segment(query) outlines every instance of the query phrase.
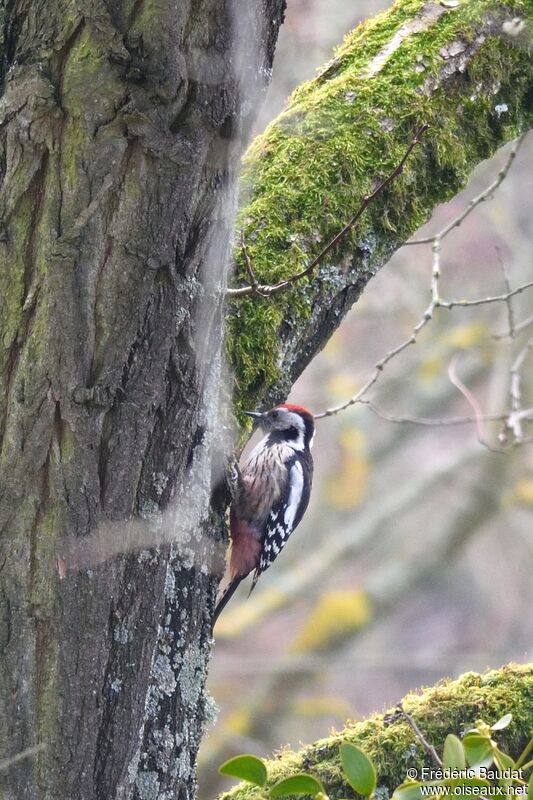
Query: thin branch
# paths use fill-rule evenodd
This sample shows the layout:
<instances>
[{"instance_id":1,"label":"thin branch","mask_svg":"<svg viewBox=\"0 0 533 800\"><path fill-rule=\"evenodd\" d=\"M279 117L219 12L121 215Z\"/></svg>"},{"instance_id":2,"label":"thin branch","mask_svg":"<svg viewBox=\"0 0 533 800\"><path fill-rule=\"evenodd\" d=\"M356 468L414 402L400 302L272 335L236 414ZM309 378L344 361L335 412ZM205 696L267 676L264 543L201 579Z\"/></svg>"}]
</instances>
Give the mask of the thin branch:
<instances>
[{"instance_id":1,"label":"thin branch","mask_svg":"<svg viewBox=\"0 0 533 800\"><path fill-rule=\"evenodd\" d=\"M436 750L427 740L412 716L407 712L405 710L401 702L397 707L415 734L416 737L426 751L430 756L437 767L442 767L443 763Z\"/></svg>"},{"instance_id":2,"label":"thin branch","mask_svg":"<svg viewBox=\"0 0 533 800\"><path fill-rule=\"evenodd\" d=\"M250 284L251 293L263 297L269 297L263 290L262 292L260 285L254 272L249 254L245 241L244 235L244 231L241 231L241 248Z\"/></svg>"},{"instance_id":3,"label":"thin branch","mask_svg":"<svg viewBox=\"0 0 533 800\"><path fill-rule=\"evenodd\" d=\"M514 438L516 442L522 443L524 439L522 424L524 418L522 413L521 382L521 372L524 362L529 354L533 349L533 339L530 339L519 352L514 361L511 367L510 374L510 402L512 411L508 416L506 424L506 428L512 431Z\"/></svg>"},{"instance_id":4,"label":"thin branch","mask_svg":"<svg viewBox=\"0 0 533 800\"><path fill-rule=\"evenodd\" d=\"M431 288L432 294L431 300L422 318L414 328L410 336L400 344L389 352L375 365L373 374L360 390L346 402L342 404L315 415L315 420L335 415L341 411L359 402L379 378L382 371L389 362L409 346L416 343L418 335L433 317L435 309L440 303L438 291L438 283L440 276L440 238L436 237L433 248L432 284Z\"/></svg>"},{"instance_id":5,"label":"thin branch","mask_svg":"<svg viewBox=\"0 0 533 800\"><path fill-rule=\"evenodd\" d=\"M375 366L375 372L358 393L341 405L315 415L317 419L333 415L350 406L362 401L363 397L376 382L385 365L411 344L415 344L419 333L433 317L436 308L452 309L454 307L465 307L481 305L496 302L507 301L513 296L522 292L533 285L532 281L502 295L474 300L443 301L439 295L441 237L437 234L434 238L433 245L433 262L431 284L431 301L422 318L414 328L411 336L385 355Z\"/></svg>"},{"instance_id":6,"label":"thin branch","mask_svg":"<svg viewBox=\"0 0 533 800\"><path fill-rule=\"evenodd\" d=\"M340 405L314 415L315 419L319 419L335 415L341 411L360 402L363 397L368 391L377 381L381 373L386 365L401 352L411 345L416 343L418 335L423 328L428 324L432 317L428 316L431 304L423 318L415 327L409 338L405 340L395 348L387 353L380 361L375 364L373 375L356 394L347 401Z\"/></svg>"},{"instance_id":7,"label":"thin branch","mask_svg":"<svg viewBox=\"0 0 533 800\"><path fill-rule=\"evenodd\" d=\"M430 125L424 124L419 128L398 165L370 194L365 196L360 206L349 221L310 263L305 269L276 284L270 285L263 285L253 281L249 276L255 274L249 269L245 256L245 260L251 285L244 287L227 289L227 295L233 297L240 297L258 294L266 298L284 290L294 283L311 274L322 262L325 258L347 234L351 230L367 208L382 192L386 187L402 173L406 162L413 150L420 141L422 136L427 130Z\"/></svg>"},{"instance_id":8,"label":"thin branch","mask_svg":"<svg viewBox=\"0 0 533 800\"><path fill-rule=\"evenodd\" d=\"M432 296L431 301L422 318L414 328L412 334L399 345L387 353L380 361L375 364L373 375L355 395L341 405L333 407L315 415L316 419L332 416L361 401L364 396L377 381L384 368L389 362L410 345L416 343L418 335L434 316L435 309L440 308L451 309L455 307L470 307L505 301L514 296L533 286L533 281L527 283L502 295L495 296L473 300L465 300L447 301L440 299L438 290L440 274L440 237L436 235L433 246L433 263L431 287ZM476 419L483 415L476 414Z\"/></svg>"},{"instance_id":9,"label":"thin branch","mask_svg":"<svg viewBox=\"0 0 533 800\"><path fill-rule=\"evenodd\" d=\"M515 324L514 331L515 335L523 331L533 323L533 315L532 315L516 325ZM491 337L496 340L500 340L505 339L510 337L509 331L504 332L506 333L495 334Z\"/></svg>"},{"instance_id":10,"label":"thin branch","mask_svg":"<svg viewBox=\"0 0 533 800\"><path fill-rule=\"evenodd\" d=\"M506 177L526 134L524 132L511 149L505 164L494 181L482 192L470 201L464 210L438 233L424 238L410 241L405 244L432 244L431 301L421 320L414 328L411 336L385 355L375 366L373 375L357 393L344 403L315 415L317 419L334 415L359 402L363 402L363 397L377 381L386 364L410 345L416 343L418 334L433 317L437 308L452 309L456 307L474 307L499 302L505 302L508 310L509 325L511 338L520 330L527 326L533 319L527 320L519 326L515 326L511 298L533 286L533 281L524 284L515 289L511 289L508 277L502 262L506 290L505 294L470 300L457 300L447 301L439 297L439 282L441 274L440 263L441 242L455 228L459 226L470 213L482 202L490 198ZM487 418L476 404L475 398L467 396L468 390L464 387L463 393L474 409L476 421L478 425L478 434L480 420Z\"/></svg>"},{"instance_id":11,"label":"thin branch","mask_svg":"<svg viewBox=\"0 0 533 800\"><path fill-rule=\"evenodd\" d=\"M457 374L456 368L460 357L457 355L451 360L448 370L449 379L465 398L473 410L475 415L478 439L482 444L486 444L484 437L483 424L482 426L483 413L477 400L473 394L461 381Z\"/></svg>"},{"instance_id":12,"label":"thin branch","mask_svg":"<svg viewBox=\"0 0 533 800\"><path fill-rule=\"evenodd\" d=\"M441 239L446 237L454 228L459 227L478 205L487 200L492 198L493 194L505 179L518 152L528 132L524 132L517 140L510 151L506 162L494 181L484 190L470 201L460 214L444 227L438 234ZM430 236L408 241L404 244L409 245L431 244L434 241L435 235Z\"/></svg>"},{"instance_id":13,"label":"thin branch","mask_svg":"<svg viewBox=\"0 0 533 800\"><path fill-rule=\"evenodd\" d=\"M513 290L500 295L471 300L461 300L447 301L439 300L438 307L449 309L456 307L471 307L484 305L497 302L506 302L512 297L521 293L527 289L533 287L533 281L529 281Z\"/></svg>"},{"instance_id":14,"label":"thin branch","mask_svg":"<svg viewBox=\"0 0 533 800\"><path fill-rule=\"evenodd\" d=\"M450 364L448 371L450 380L463 395L472 408L476 418L477 432L478 442L490 451L496 453L503 453L507 452L507 448L494 446L488 442L485 436L482 423L484 416L480 406L476 398L473 394L462 382L458 376L455 368L459 358L457 355ZM527 439L521 438L515 438L511 446L515 446L525 444ZM500 434L498 438L502 444L507 444L505 435ZM509 421L507 420L504 430L509 428Z\"/></svg>"},{"instance_id":15,"label":"thin branch","mask_svg":"<svg viewBox=\"0 0 533 800\"><path fill-rule=\"evenodd\" d=\"M418 417L406 415L407 416L401 416L392 415L376 406L371 400L361 399L360 403L367 406L376 416L388 422L400 424L413 424L428 427L445 427L476 423L479 418L474 416L461 416L440 418ZM509 417L509 412L498 414L484 414L480 417L484 421L506 421ZM533 408L527 411L533 412Z\"/></svg>"},{"instance_id":16,"label":"thin branch","mask_svg":"<svg viewBox=\"0 0 533 800\"><path fill-rule=\"evenodd\" d=\"M511 286L505 262L501 254L500 248L496 246L496 252L501 266L506 292L510 295L506 301L508 324L508 334L509 338L514 339L516 336L516 328L514 310L511 298Z\"/></svg>"}]
</instances>

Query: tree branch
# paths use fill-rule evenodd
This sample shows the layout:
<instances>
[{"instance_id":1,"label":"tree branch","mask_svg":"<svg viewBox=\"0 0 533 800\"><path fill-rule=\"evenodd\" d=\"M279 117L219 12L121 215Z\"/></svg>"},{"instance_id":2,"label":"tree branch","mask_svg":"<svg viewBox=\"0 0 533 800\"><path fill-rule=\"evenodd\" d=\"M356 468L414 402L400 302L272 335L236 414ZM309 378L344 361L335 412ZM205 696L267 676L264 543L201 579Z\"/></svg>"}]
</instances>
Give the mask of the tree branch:
<instances>
[{"instance_id":1,"label":"tree branch","mask_svg":"<svg viewBox=\"0 0 533 800\"><path fill-rule=\"evenodd\" d=\"M365 196L358 209L348 222L333 238L326 246L311 262L305 269L274 285L260 285L257 281L243 237L241 237L241 246L250 282L250 286L238 288L228 288L227 295L236 298L257 294L263 297L269 297L286 289L303 278L310 276L316 268L323 262L326 257L344 238L352 229L368 207L385 189L395 179L403 172L405 164L414 148L419 144L423 135L427 130L429 126L425 123L417 131L398 165L370 194Z\"/></svg>"},{"instance_id":2,"label":"tree branch","mask_svg":"<svg viewBox=\"0 0 533 800\"><path fill-rule=\"evenodd\" d=\"M454 681L444 681L417 694L411 693L401 701L401 711L394 709L384 714L376 714L363 721L349 723L345 729L304 748L298 754L286 750L267 764L269 778L279 780L301 771L310 772L322 780L330 797L342 797L350 793L350 788L346 786L340 769L338 752L341 742L348 741L357 744L375 762L379 788L389 794L405 779L407 768L421 769L428 766L429 751L442 747L447 733L459 735L481 717L491 725L504 713L513 713L513 720L509 728L497 734L500 742L516 759L530 739L533 716L533 665L511 665L479 675L470 671ZM253 800L260 797L260 791L241 784L222 796L227 800ZM439 757L436 753L430 757L436 762ZM416 731L411 722L416 715ZM421 743L420 726L425 732Z\"/></svg>"},{"instance_id":3,"label":"tree branch","mask_svg":"<svg viewBox=\"0 0 533 800\"><path fill-rule=\"evenodd\" d=\"M296 378L330 336L376 271L426 222L435 206L453 196L464 186L473 167L530 125L533 113L528 94L533 84L533 66L527 52L527 23L516 37L504 34L506 20L533 12L517 0L505 3L476 0L452 8L429 3L416 10L401 0L377 21L364 24L349 35L334 59L315 80L297 89L284 113L254 142L247 155L240 189L244 199L239 221L258 288L276 286L275 302L263 303L251 295L252 282L242 289L241 300L231 306L228 324L230 359L237 383L236 411L245 426L243 409L270 404L285 396ZM403 180L389 182L353 228L339 239L339 221L345 218L347 207L360 208L360 198L370 196L402 159L410 131L428 123L430 131L405 165ZM246 270L246 258L241 251L236 260ZM503 115L494 108L506 105Z\"/></svg>"}]
</instances>

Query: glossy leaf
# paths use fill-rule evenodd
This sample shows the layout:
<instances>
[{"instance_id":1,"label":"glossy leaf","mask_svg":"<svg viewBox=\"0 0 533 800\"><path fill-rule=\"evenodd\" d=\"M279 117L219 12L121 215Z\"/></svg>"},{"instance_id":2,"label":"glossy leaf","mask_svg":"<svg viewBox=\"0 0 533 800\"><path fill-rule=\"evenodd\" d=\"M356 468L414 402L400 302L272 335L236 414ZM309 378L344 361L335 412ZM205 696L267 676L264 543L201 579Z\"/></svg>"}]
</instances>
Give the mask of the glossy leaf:
<instances>
[{"instance_id":1,"label":"glossy leaf","mask_svg":"<svg viewBox=\"0 0 533 800\"><path fill-rule=\"evenodd\" d=\"M446 779L422 782L408 781L403 784L395 790L391 800L423 800L423 798L431 797L436 800L450 796L455 798L465 796L470 798L473 796L472 787L478 787L481 789L487 789L490 785L489 781L481 778L462 778L460 779ZM431 794L421 792L423 787L443 787L443 791L440 794L437 789ZM465 792L460 791L464 786Z\"/></svg>"},{"instance_id":2,"label":"glossy leaf","mask_svg":"<svg viewBox=\"0 0 533 800\"><path fill-rule=\"evenodd\" d=\"M281 780L272 787L270 791L270 797L274 798L289 795L315 795L320 793L324 793L324 788L319 780L308 774L302 773Z\"/></svg>"},{"instance_id":3,"label":"glossy leaf","mask_svg":"<svg viewBox=\"0 0 533 800\"><path fill-rule=\"evenodd\" d=\"M500 770L509 769L513 769L515 765L513 758L508 755L497 748L493 748L493 757L496 764Z\"/></svg>"},{"instance_id":4,"label":"glossy leaf","mask_svg":"<svg viewBox=\"0 0 533 800\"><path fill-rule=\"evenodd\" d=\"M463 745L459 738L453 734L448 734L444 743L443 756L443 764L445 768L456 769L464 769L466 766L466 759Z\"/></svg>"},{"instance_id":5,"label":"glossy leaf","mask_svg":"<svg viewBox=\"0 0 533 800\"><path fill-rule=\"evenodd\" d=\"M467 733L463 740L463 746L468 764L473 767L478 766L488 766L492 764L493 760L493 745L490 738L477 733Z\"/></svg>"},{"instance_id":6,"label":"glossy leaf","mask_svg":"<svg viewBox=\"0 0 533 800\"><path fill-rule=\"evenodd\" d=\"M493 748L493 756L496 767L501 774L506 769L514 770L515 766L515 762L510 756L496 748ZM501 786L505 789L513 785L513 778L498 777L497 781L499 786Z\"/></svg>"},{"instance_id":7,"label":"glossy leaf","mask_svg":"<svg viewBox=\"0 0 533 800\"><path fill-rule=\"evenodd\" d=\"M423 782L407 781L396 788L392 796L391 800L420 800L421 796L421 786L425 785Z\"/></svg>"},{"instance_id":8,"label":"glossy leaf","mask_svg":"<svg viewBox=\"0 0 533 800\"><path fill-rule=\"evenodd\" d=\"M240 755L227 761L219 767L219 774L235 777L258 786L264 786L267 779L267 773L266 768L262 760L252 755Z\"/></svg>"},{"instance_id":9,"label":"glossy leaf","mask_svg":"<svg viewBox=\"0 0 533 800\"><path fill-rule=\"evenodd\" d=\"M495 724L491 726L491 730L494 731L501 730L505 728L509 725L512 720L512 714L508 713L498 720Z\"/></svg>"},{"instance_id":10,"label":"glossy leaf","mask_svg":"<svg viewBox=\"0 0 533 800\"><path fill-rule=\"evenodd\" d=\"M377 781L375 768L371 760L356 746L350 743L343 743L340 747L340 756L343 769L348 782L357 793L366 797L370 796L375 790Z\"/></svg>"}]
</instances>

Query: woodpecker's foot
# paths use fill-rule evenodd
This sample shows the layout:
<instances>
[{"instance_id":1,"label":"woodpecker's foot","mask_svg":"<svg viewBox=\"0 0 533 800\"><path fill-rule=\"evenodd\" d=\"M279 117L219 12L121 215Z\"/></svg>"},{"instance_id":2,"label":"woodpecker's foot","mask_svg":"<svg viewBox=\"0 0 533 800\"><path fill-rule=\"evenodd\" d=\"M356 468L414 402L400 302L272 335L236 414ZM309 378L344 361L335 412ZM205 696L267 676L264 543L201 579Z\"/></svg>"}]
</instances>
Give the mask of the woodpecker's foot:
<instances>
[{"instance_id":1,"label":"woodpecker's foot","mask_svg":"<svg viewBox=\"0 0 533 800\"><path fill-rule=\"evenodd\" d=\"M232 501L236 499L237 492L241 481L241 473L239 467L237 458L232 454L227 461L225 471L225 478L227 487L232 499Z\"/></svg>"}]
</instances>

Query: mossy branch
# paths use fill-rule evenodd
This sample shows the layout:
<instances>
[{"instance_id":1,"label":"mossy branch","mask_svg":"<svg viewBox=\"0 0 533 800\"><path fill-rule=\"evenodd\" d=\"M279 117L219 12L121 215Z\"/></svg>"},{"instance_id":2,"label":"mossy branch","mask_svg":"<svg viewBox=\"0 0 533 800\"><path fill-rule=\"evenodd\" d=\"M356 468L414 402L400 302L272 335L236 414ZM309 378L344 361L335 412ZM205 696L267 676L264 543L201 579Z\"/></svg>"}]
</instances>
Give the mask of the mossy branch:
<instances>
[{"instance_id":1,"label":"mossy branch","mask_svg":"<svg viewBox=\"0 0 533 800\"><path fill-rule=\"evenodd\" d=\"M416 128L427 122L431 128L410 158L400 179L390 184L346 238L322 262L319 269L287 291L270 298L244 297L229 309L229 351L237 382L236 397L237 411L284 397L294 380L333 332L372 276L429 217L433 209L462 189L475 165L530 126L533 115L533 64L528 53L533 25L533 5L520 0L505 3L486 0L464 0L457 6L414 0L397 0L392 9L355 29L316 79L296 89L285 112L253 143L246 157L242 182L243 203L237 226L243 232L258 284L274 285L305 269L350 218L363 199L395 168ZM243 254L238 252L236 278L247 282Z\"/></svg>"},{"instance_id":2,"label":"mossy branch","mask_svg":"<svg viewBox=\"0 0 533 800\"><path fill-rule=\"evenodd\" d=\"M287 289L299 280L312 275L317 268L340 243L354 227L368 207L390 184L394 180L402 174L406 162L413 150L420 141L429 126L425 123L416 133L399 163L390 174L379 183L370 194L365 196L356 212L346 224L311 261L302 271L290 276L278 283L270 286L263 286L258 284L243 237L241 237L241 248L250 282L249 286L238 288L231 288L227 290L228 295L237 298L256 294L263 297L269 297Z\"/></svg>"},{"instance_id":3,"label":"mossy branch","mask_svg":"<svg viewBox=\"0 0 533 800\"><path fill-rule=\"evenodd\" d=\"M511 665L481 674L469 672L454 681L443 681L418 693L407 694L400 705L412 718L423 733L426 740L440 753L447 733L461 734L481 719L492 724L508 712L514 716L508 728L498 733L498 742L505 751L516 758L530 739L533 722L533 665ZM339 758L339 745L345 741L356 743L375 763L378 779L377 796L385 798L406 778L406 769L432 766L431 757L402 712L394 708L388 713L375 715L364 721L349 723L343 731L316 742L297 753L284 752L266 766L271 783L302 771L309 772L322 780L330 798L353 797L354 793L343 779ZM258 800L262 791L247 784L242 784L222 796L226 800Z\"/></svg>"}]
</instances>

